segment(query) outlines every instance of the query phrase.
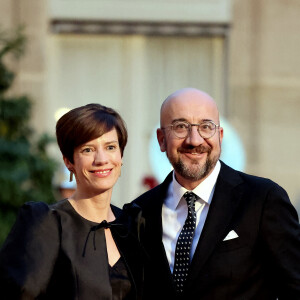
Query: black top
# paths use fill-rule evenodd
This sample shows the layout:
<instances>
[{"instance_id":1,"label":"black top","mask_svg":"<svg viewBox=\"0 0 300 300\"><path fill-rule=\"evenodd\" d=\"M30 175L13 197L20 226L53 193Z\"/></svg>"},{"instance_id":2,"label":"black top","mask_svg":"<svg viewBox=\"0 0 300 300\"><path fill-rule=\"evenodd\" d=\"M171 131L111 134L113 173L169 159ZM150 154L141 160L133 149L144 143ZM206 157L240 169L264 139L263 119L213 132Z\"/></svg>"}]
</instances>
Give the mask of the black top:
<instances>
[{"instance_id":1,"label":"black top","mask_svg":"<svg viewBox=\"0 0 300 300\"><path fill-rule=\"evenodd\" d=\"M115 221L109 223L105 221L99 224L86 220L77 213L67 199L50 206L41 202L31 202L22 206L17 219L0 252L0 285L1 295L9 295L5 299L77 299L89 300L98 299L103 300L140 299L143 274L141 254L138 240L129 230L133 223L130 217L121 212L117 207L112 206L113 213L117 217ZM109 268L104 228L110 228L111 232L122 258L112 269Z\"/></svg>"},{"instance_id":2,"label":"black top","mask_svg":"<svg viewBox=\"0 0 300 300\"><path fill-rule=\"evenodd\" d=\"M126 266L122 257L120 257L118 261L112 266L109 266L109 271L110 281L112 289L113 300L128 299L130 299L131 283L129 279L127 270Z\"/></svg>"}]
</instances>

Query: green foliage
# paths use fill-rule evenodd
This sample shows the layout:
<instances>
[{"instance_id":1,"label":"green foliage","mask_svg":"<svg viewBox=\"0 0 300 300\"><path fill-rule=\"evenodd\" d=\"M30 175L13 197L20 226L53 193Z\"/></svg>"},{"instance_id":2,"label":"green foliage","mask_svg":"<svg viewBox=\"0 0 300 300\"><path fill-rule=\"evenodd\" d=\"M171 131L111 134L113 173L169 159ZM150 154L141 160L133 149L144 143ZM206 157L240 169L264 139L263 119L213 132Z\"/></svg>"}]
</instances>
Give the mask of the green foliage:
<instances>
[{"instance_id":1,"label":"green foliage","mask_svg":"<svg viewBox=\"0 0 300 300\"><path fill-rule=\"evenodd\" d=\"M15 75L12 71L8 70L3 60L4 56L9 53L18 57L23 53L25 44L25 39L23 31L17 30L15 33L9 34L0 31L0 185L1 189L0 198L0 246L6 237L16 217L18 210L22 204L28 201L42 201L50 203L55 201L52 184L52 179L57 166L55 161L50 158L47 154L47 147L54 139L45 134L37 138L29 124L31 114L32 104L28 96L6 97L5 92L11 87Z\"/></svg>"}]
</instances>

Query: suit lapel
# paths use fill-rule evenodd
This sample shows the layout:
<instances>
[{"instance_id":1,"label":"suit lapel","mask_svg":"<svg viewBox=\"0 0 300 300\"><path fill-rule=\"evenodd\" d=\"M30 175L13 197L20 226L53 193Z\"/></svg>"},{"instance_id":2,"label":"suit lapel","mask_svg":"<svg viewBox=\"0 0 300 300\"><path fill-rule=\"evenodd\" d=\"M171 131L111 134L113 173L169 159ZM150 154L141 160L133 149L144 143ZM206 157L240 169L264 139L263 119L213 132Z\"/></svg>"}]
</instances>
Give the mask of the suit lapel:
<instances>
[{"instance_id":1,"label":"suit lapel","mask_svg":"<svg viewBox=\"0 0 300 300\"><path fill-rule=\"evenodd\" d=\"M151 258L153 258L152 264L158 266L157 268L163 273L162 276L164 278L168 281L169 286L173 286L173 281L170 269L162 239L163 232L162 227L162 206L167 194L168 187L172 180L172 171L162 184L157 187L151 194L151 198L148 199L147 207L145 207L146 228L147 228L145 235L146 237L144 242L149 253Z\"/></svg>"},{"instance_id":2,"label":"suit lapel","mask_svg":"<svg viewBox=\"0 0 300 300\"><path fill-rule=\"evenodd\" d=\"M236 186L242 182L237 172L222 163L221 170L216 185L215 191L202 233L199 241L191 264L188 282L191 283L196 278L197 274L214 250L217 244L222 241L228 232L226 231L236 207L238 204L241 197Z\"/></svg>"}]
</instances>

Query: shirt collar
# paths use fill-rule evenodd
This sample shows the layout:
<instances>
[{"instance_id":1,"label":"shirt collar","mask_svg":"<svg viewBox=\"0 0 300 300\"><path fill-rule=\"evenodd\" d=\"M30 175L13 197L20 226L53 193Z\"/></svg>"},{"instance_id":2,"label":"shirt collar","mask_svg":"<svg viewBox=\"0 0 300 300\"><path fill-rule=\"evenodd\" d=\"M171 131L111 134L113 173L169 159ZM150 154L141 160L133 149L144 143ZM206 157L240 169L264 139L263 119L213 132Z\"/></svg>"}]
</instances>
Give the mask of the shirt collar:
<instances>
[{"instance_id":1,"label":"shirt collar","mask_svg":"<svg viewBox=\"0 0 300 300\"><path fill-rule=\"evenodd\" d=\"M218 176L220 171L221 165L219 161L217 161L216 165L213 170L211 174L193 190L191 191L194 193L200 198L208 204L210 204L212 199L213 193L217 179ZM180 200L184 194L188 190L181 186L177 181L175 177L175 173L173 171L173 179L170 185L168 190L168 194L172 193L173 197L172 198L171 196L172 202L167 205L171 207L175 210L178 205Z\"/></svg>"}]
</instances>

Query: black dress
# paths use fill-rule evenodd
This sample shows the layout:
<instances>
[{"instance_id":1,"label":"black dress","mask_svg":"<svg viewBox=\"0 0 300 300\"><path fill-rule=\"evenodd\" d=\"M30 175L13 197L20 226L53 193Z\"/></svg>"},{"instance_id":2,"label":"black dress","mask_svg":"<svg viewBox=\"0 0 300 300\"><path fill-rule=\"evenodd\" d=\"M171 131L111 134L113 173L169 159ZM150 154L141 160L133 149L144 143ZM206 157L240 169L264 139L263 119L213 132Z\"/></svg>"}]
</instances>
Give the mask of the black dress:
<instances>
[{"instance_id":1,"label":"black dress","mask_svg":"<svg viewBox=\"0 0 300 300\"><path fill-rule=\"evenodd\" d=\"M51 206L41 202L27 203L21 208L17 219L0 252L0 283L1 299L67 299L100 300L141 299L143 274L143 266L142 255L138 240L132 232L137 224L130 215L124 214L119 208L112 206L113 213L116 217L115 221L109 223L105 221L99 224L86 220L77 213L66 198ZM110 228L112 235L122 258L113 266L109 267L104 228Z\"/></svg>"}]
</instances>

